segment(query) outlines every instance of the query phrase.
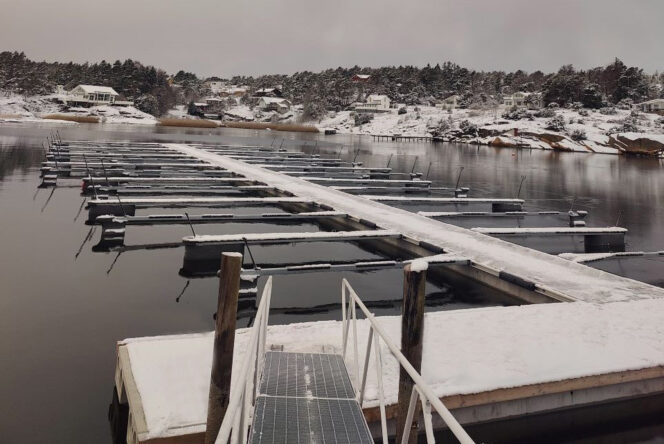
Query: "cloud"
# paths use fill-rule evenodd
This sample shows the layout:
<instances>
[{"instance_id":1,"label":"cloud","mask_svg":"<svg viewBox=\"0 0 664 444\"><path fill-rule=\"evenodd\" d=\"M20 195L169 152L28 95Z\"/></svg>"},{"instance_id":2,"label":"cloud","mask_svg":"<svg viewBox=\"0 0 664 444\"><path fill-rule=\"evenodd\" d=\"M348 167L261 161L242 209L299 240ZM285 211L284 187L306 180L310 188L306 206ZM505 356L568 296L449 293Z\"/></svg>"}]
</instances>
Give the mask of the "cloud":
<instances>
[{"instance_id":1,"label":"cloud","mask_svg":"<svg viewBox=\"0 0 664 444\"><path fill-rule=\"evenodd\" d=\"M93 61L133 58L174 72L182 68L203 75L282 73L357 65L371 66L437 63L449 60L477 70L514 69L553 71L567 62L582 68L606 64L616 57L650 71L664 69L664 29L661 25L664 3L659 0L638 0L627 2L615 0L561 0L553 2L542 0L421 0L410 2L391 0L291 0L250 2L239 0L195 0L188 2L172 0L116 0L109 2L82 0L34 0L19 2L0 0L0 40L3 50L23 50L30 58L63 61Z\"/></svg>"}]
</instances>

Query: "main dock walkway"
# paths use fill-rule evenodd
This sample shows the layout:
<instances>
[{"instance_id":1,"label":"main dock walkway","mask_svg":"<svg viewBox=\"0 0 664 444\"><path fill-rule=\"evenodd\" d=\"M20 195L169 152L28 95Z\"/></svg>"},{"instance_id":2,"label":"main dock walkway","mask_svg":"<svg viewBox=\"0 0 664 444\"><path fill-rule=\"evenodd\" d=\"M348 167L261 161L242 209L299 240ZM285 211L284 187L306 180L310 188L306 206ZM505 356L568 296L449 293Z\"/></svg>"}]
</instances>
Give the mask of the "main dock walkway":
<instances>
[{"instance_id":1,"label":"main dock walkway","mask_svg":"<svg viewBox=\"0 0 664 444\"><path fill-rule=\"evenodd\" d=\"M302 199L313 201L362 220L371 221L377 228L398 232L414 241L434 245L449 253L469 258L472 262L471 267L499 279L503 276L514 276L534 287L534 291L550 299L565 301L608 302L625 301L645 298L664 297L664 289L614 275L469 230L440 222L420 215L317 184L295 177L288 176L234 159L206 151L192 146L177 144L168 144L170 148L289 193Z\"/></svg>"}]
</instances>

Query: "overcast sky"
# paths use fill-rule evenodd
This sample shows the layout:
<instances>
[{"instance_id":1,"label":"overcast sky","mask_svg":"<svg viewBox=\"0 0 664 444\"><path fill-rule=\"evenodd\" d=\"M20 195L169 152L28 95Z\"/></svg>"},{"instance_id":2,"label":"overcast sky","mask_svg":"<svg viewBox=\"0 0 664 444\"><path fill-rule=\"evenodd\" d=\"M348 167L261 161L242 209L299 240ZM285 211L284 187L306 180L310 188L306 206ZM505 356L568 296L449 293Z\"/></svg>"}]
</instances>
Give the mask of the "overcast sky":
<instances>
[{"instance_id":1,"label":"overcast sky","mask_svg":"<svg viewBox=\"0 0 664 444\"><path fill-rule=\"evenodd\" d=\"M241 74L288 73L345 66L426 65L449 60L474 70L535 70L552 71L567 63L584 68L608 64L615 57L651 72L664 70L664 0L252 0L0 0L0 50L18 50L37 60L90 62L131 58L163 68L172 73L184 69L204 76Z\"/></svg>"}]
</instances>

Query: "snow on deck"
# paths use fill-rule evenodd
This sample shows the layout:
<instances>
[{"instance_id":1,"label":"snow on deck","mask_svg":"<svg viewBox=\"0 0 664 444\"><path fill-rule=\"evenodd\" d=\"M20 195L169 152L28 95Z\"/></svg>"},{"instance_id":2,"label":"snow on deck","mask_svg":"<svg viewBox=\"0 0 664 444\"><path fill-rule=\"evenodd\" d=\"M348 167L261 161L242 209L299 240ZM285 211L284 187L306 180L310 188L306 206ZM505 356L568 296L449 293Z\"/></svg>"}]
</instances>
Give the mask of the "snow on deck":
<instances>
[{"instance_id":1,"label":"snow on deck","mask_svg":"<svg viewBox=\"0 0 664 444\"><path fill-rule=\"evenodd\" d=\"M400 237L400 233L386 230L367 230L363 231L348 231L326 232L307 232L265 233L252 233L238 234L216 235L204 235L188 236L183 238L184 244L220 243L253 242L259 243L261 242L278 241L307 241L346 240L382 238L389 237Z\"/></svg>"},{"instance_id":2,"label":"snow on deck","mask_svg":"<svg viewBox=\"0 0 664 444\"><path fill-rule=\"evenodd\" d=\"M567 303L469 309L429 313L425 315L422 375L438 397L471 394L494 390L653 367L664 365L664 298L607 304ZM120 343L127 347L133 376L140 396L150 438L204 431L214 334L208 333L128 339ZM269 327L267 343L281 345L289 352L340 352L342 334L341 323L336 321L319 321ZM396 403L399 373L396 361L382 343L386 402ZM377 406L376 374L373 357L370 361L364 408ZM379 317L378 321L397 345L400 337L400 317ZM234 368L238 368L249 337L249 329L238 329L236 333ZM358 321L358 343L360 363L367 343L368 321ZM356 375L352 359L348 359L350 377ZM349 346L349 358L352 354L352 342Z\"/></svg>"},{"instance_id":3,"label":"snow on deck","mask_svg":"<svg viewBox=\"0 0 664 444\"><path fill-rule=\"evenodd\" d=\"M311 200L295 197L272 197L258 198L228 197L206 198L184 197L182 198L146 198L122 199L121 202L124 205L156 205L179 204L210 204L233 203L242 204L261 203L266 205L270 204L287 203L311 203ZM116 205L119 200L110 198L108 199L94 199L87 202L91 205L103 205L107 204Z\"/></svg>"},{"instance_id":4,"label":"snow on deck","mask_svg":"<svg viewBox=\"0 0 664 444\"><path fill-rule=\"evenodd\" d=\"M472 228L472 231L485 234L505 235L536 234L544 235L567 234L610 234L627 233L627 229L619 227L552 227L530 228L487 228L479 227L477 228Z\"/></svg>"},{"instance_id":5,"label":"snow on deck","mask_svg":"<svg viewBox=\"0 0 664 444\"><path fill-rule=\"evenodd\" d=\"M522 204L525 202L521 199L503 198L455 198L433 197L392 196L371 195L361 195L360 197L374 201L381 202L396 202L429 203L443 202L454 203L518 203Z\"/></svg>"},{"instance_id":6,"label":"snow on deck","mask_svg":"<svg viewBox=\"0 0 664 444\"><path fill-rule=\"evenodd\" d=\"M590 302L611 302L664 297L664 289L595 269L482 234L374 201L265 169L223 156L211 153L182 144L165 144L172 148L291 193L297 196L324 204L355 217L372 221L379 228L398 232L417 241L424 241L442 248L447 252L470 258L474 263L494 272L505 271L533 282L539 289L558 294L568 299Z\"/></svg>"}]
</instances>

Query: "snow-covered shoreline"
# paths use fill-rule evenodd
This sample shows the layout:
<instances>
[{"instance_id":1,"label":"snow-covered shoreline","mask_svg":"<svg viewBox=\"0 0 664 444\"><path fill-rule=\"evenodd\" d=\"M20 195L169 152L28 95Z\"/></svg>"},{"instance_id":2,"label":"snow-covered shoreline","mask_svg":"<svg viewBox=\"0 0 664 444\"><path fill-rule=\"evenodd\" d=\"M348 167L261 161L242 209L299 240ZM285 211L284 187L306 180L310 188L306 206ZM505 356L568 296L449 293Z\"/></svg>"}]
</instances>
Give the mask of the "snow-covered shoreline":
<instances>
[{"instance_id":1,"label":"snow-covered shoreline","mask_svg":"<svg viewBox=\"0 0 664 444\"><path fill-rule=\"evenodd\" d=\"M482 110L472 109L447 110L431 106L400 106L383 113L362 114L349 110L328 113L316 122L301 122L302 106L296 106L284 116L274 112L265 112L240 103L223 111L225 119L262 122L277 120L281 123L312 123L322 132L333 130L339 134L432 137L442 141L489 145L493 146L607 154L635 154L656 155L664 152L664 116L614 108L598 110L559 108L534 111L508 110L503 107ZM101 123L151 125L159 124L158 119L133 107L103 106L64 109L49 96L35 96L27 97L5 93L0 99L0 123L61 123L77 117L94 117ZM183 106L178 106L169 113L170 117L189 118Z\"/></svg>"},{"instance_id":2,"label":"snow-covered shoreline","mask_svg":"<svg viewBox=\"0 0 664 444\"><path fill-rule=\"evenodd\" d=\"M664 117L655 114L635 113L629 110L616 109L607 114L592 110L556 109L552 111L564 125L564 129L554 130L550 128L552 117L529 117L513 120L503 117L505 109L483 110L458 109L449 111L429 106L407 106L401 115L396 109L374 115L372 121L356 126L352 111L333 112L316 124L321 130L332 129L341 134L421 136L435 136L444 141L461 142L498 146L612 154L620 154L630 150L630 141L645 141L649 149L664 149ZM625 121L633 124L632 131L621 131L615 129L626 126Z\"/></svg>"},{"instance_id":3,"label":"snow-covered shoreline","mask_svg":"<svg viewBox=\"0 0 664 444\"><path fill-rule=\"evenodd\" d=\"M126 124L153 125L159 123L155 117L130 106L125 107L104 105L87 108L71 108L64 110L62 105L55 102L52 96L24 96L6 93L0 96L0 123L6 122L13 123L63 123L76 124L76 122L67 120L67 118L86 117L93 117L98 119L99 123Z\"/></svg>"}]
</instances>

